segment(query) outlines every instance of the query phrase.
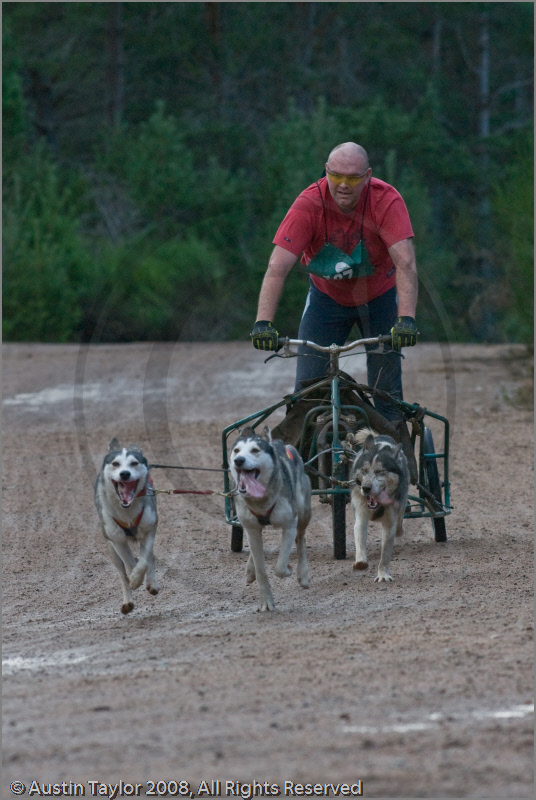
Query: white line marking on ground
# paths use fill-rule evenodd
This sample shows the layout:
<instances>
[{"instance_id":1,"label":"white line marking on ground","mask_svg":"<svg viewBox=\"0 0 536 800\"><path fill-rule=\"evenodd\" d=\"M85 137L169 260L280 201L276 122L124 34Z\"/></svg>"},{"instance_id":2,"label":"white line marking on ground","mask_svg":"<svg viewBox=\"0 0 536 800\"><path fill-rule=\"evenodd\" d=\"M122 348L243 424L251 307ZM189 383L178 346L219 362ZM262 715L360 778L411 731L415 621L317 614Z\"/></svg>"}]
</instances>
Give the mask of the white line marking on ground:
<instances>
[{"instance_id":1,"label":"white line marking on ground","mask_svg":"<svg viewBox=\"0 0 536 800\"><path fill-rule=\"evenodd\" d=\"M358 726L348 725L343 727L343 732L350 733L364 734L405 733L418 732L436 727L439 721L454 722L475 720L480 721L488 719L521 719L534 713L534 704L517 705L510 709L498 710L484 710L474 711L467 714L456 714L435 712L427 716L428 721L409 723L398 723L376 727L370 726Z\"/></svg>"},{"instance_id":2,"label":"white line marking on ground","mask_svg":"<svg viewBox=\"0 0 536 800\"><path fill-rule=\"evenodd\" d=\"M49 667L64 666L69 666L80 662L86 660L87 656L71 651L64 651L48 656L41 656L26 658L18 656L2 659L2 671L4 676L13 674L22 670L37 670Z\"/></svg>"},{"instance_id":3,"label":"white line marking on ground","mask_svg":"<svg viewBox=\"0 0 536 800\"><path fill-rule=\"evenodd\" d=\"M14 397L5 399L1 402L4 406L15 405L26 405L33 408L37 408L43 405L61 402L73 402L75 385L57 385L59 386L46 388L36 393L24 393L18 394ZM83 387L83 396L84 400L98 400L102 398L102 385L98 383L94 384L85 384Z\"/></svg>"}]
</instances>

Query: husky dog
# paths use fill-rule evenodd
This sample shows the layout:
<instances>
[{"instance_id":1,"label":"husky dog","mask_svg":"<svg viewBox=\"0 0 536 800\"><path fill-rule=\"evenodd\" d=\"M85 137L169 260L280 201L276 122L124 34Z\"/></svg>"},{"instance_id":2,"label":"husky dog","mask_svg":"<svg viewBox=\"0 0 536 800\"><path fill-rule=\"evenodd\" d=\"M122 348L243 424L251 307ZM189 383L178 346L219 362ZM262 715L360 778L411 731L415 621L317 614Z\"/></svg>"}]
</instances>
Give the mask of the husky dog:
<instances>
[{"instance_id":1,"label":"husky dog","mask_svg":"<svg viewBox=\"0 0 536 800\"><path fill-rule=\"evenodd\" d=\"M262 435L257 435L251 427L243 430L232 448L230 458L230 469L237 488L236 506L239 519L248 536L250 555L246 567L246 582L250 585L256 578L259 587L261 611L273 611L274 601L266 571L263 547L262 532L264 526L273 525L282 529L282 543L275 571L276 576L283 578L290 576L289 558L292 546L296 539L298 557L297 578L303 588L309 587L309 572L306 554L305 533L311 517L311 486L300 456L295 448L271 437L268 427L264 428Z\"/></svg>"},{"instance_id":2,"label":"husky dog","mask_svg":"<svg viewBox=\"0 0 536 800\"><path fill-rule=\"evenodd\" d=\"M368 567L366 551L368 521L381 520L382 526L381 555L375 582L392 581L389 570L395 536L401 536L403 532L403 520L409 488L409 473L408 464L401 445L396 443L390 436L378 435L370 429L365 428L352 435L353 443L363 445L355 459L350 471L350 480L355 482L351 496L355 517L354 531L356 551L356 559L352 568L362 571Z\"/></svg>"},{"instance_id":3,"label":"husky dog","mask_svg":"<svg viewBox=\"0 0 536 800\"><path fill-rule=\"evenodd\" d=\"M115 437L111 442L95 484L95 503L107 545L108 554L112 562L118 568L123 590L123 601L121 612L128 615L134 608L132 590L140 587L146 575L146 588L153 595L158 595L159 588L156 577L153 547L158 521L156 502L146 460L140 447L132 444L127 448L122 448ZM129 540L139 543L139 559L135 558L129 546Z\"/></svg>"}]
</instances>

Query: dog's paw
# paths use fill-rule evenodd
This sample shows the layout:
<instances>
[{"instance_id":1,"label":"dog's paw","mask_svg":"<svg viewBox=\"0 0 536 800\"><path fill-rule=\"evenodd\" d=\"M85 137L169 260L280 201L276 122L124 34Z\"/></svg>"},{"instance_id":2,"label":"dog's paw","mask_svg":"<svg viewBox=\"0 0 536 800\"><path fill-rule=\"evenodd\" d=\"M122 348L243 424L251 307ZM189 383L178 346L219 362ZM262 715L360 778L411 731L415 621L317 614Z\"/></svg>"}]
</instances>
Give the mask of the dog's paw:
<instances>
[{"instance_id":1,"label":"dog's paw","mask_svg":"<svg viewBox=\"0 0 536 800\"><path fill-rule=\"evenodd\" d=\"M146 587L148 592L152 595L154 596L158 595L159 591L159 590L158 586L148 584Z\"/></svg>"},{"instance_id":2,"label":"dog's paw","mask_svg":"<svg viewBox=\"0 0 536 800\"><path fill-rule=\"evenodd\" d=\"M134 590L140 587L143 582L144 576L144 572L140 571L136 568L131 572L129 579L129 584L130 588Z\"/></svg>"},{"instance_id":3,"label":"dog's paw","mask_svg":"<svg viewBox=\"0 0 536 800\"><path fill-rule=\"evenodd\" d=\"M384 571L382 573L378 572L378 575L374 578L374 582L393 582L394 580L388 572Z\"/></svg>"},{"instance_id":4,"label":"dog's paw","mask_svg":"<svg viewBox=\"0 0 536 800\"><path fill-rule=\"evenodd\" d=\"M298 581L302 588L309 588L310 578L308 569L301 571L298 569L297 575Z\"/></svg>"},{"instance_id":5,"label":"dog's paw","mask_svg":"<svg viewBox=\"0 0 536 800\"><path fill-rule=\"evenodd\" d=\"M126 602L128 603L124 603L121 607L121 613L125 615L129 614L134 608L134 603L132 602Z\"/></svg>"},{"instance_id":6,"label":"dog's paw","mask_svg":"<svg viewBox=\"0 0 536 800\"><path fill-rule=\"evenodd\" d=\"M274 601L272 596L268 596L270 597L261 598L259 609L261 612L270 611L274 611L275 607Z\"/></svg>"},{"instance_id":7,"label":"dog's paw","mask_svg":"<svg viewBox=\"0 0 536 800\"><path fill-rule=\"evenodd\" d=\"M355 561L353 564L353 569L356 570L364 570L368 568L368 563L365 561Z\"/></svg>"},{"instance_id":8,"label":"dog's paw","mask_svg":"<svg viewBox=\"0 0 536 800\"><path fill-rule=\"evenodd\" d=\"M291 576L292 572L292 568L288 564L287 566L282 568L283 567L276 566L275 570L274 571L276 576L280 578L285 578Z\"/></svg>"}]
</instances>

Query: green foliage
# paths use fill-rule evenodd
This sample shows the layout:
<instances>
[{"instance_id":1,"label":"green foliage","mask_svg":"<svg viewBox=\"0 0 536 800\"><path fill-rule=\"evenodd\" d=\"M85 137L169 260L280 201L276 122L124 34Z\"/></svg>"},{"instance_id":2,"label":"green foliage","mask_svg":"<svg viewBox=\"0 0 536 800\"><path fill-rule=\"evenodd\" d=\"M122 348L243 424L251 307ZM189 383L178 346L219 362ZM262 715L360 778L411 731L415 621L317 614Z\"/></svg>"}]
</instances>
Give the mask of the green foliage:
<instances>
[{"instance_id":1,"label":"green foliage","mask_svg":"<svg viewBox=\"0 0 536 800\"><path fill-rule=\"evenodd\" d=\"M501 256L504 273L503 288L510 300L507 312L503 314L504 335L511 341L533 344L534 338L534 168L531 138L526 136L518 138L515 156L505 168L499 184L494 192L493 203L497 236L497 249Z\"/></svg>"},{"instance_id":2,"label":"green foliage","mask_svg":"<svg viewBox=\"0 0 536 800\"><path fill-rule=\"evenodd\" d=\"M53 341L247 337L253 323L258 294L276 230L297 194L321 176L329 151L340 142L356 140L367 149L374 175L394 185L404 198L412 220L421 286L417 320L424 339L449 337L453 328L460 339L485 335L472 318L492 310L497 336L526 342L532 338L532 137L533 9L531 4L261 3L6 3L3 8L3 103L4 337ZM287 278L276 321L280 330L296 331L307 290L307 274L298 264ZM489 15L491 134L485 143L479 138L482 9ZM492 225L480 202L496 178ZM52 155L38 143L46 138L54 148Z\"/></svg>"},{"instance_id":3,"label":"green foliage","mask_svg":"<svg viewBox=\"0 0 536 800\"><path fill-rule=\"evenodd\" d=\"M321 177L329 153L340 141L341 131L333 113L329 108L324 98L319 98L315 107L309 115L297 108L295 101L290 101L286 114L278 116L270 127L263 154L261 166L262 180L259 185L259 193L258 197L260 213L269 215L269 227L277 226L287 211L289 206L303 189Z\"/></svg>"},{"instance_id":4,"label":"green foliage","mask_svg":"<svg viewBox=\"0 0 536 800\"><path fill-rule=\"evenodd\" d=\"M126 185L143 216L165 227L165 234L172 235L179 229L182 215L191 208L192 187L195 181L195 171L192 158L182 139L175 118L165 115L164 103L159 102L156 110L147 121L135 126L125 126L113 131L112 135L96 153L96 167L103 172L112 174Z\"/></svg>"},{"instance_id":5,"label":"green foliage","mask_svg":"<svg viewBox=\"0 0 536 800\"><path fill-rule=\"evenodd\" d=\"M44 147L37 147L19 168L4 178L3 227L3 335L7 340L69 341L75 334L81 315L78 300L79 293L89 277L89 254L79 233L79 218L82 208L78 198L83 196L83 186L77 177L62 174Z\"/></svg>"},{"instance_id":6,"label":"green foliage","mask_svg":"<svg viewBox=\"0 0 536 800\"><path fill-rule=\"evenodd\" d=\"M99 341L121 341L188 338L195 339L211 339L218 324L224 293L222 285L223 271L217 253L204 242L192 236L183 241L175 239L162 243L150 237L139 236L118 246L107 245L98 255L99 272L88 292L84 306L84 338L95 338Z\"/></svg>"},{"instance_id":7,"label":"green foliage","mask_svg":"<svg viewBox=\"0 0 536 800\"><path fill-rule=\"evenodd\" d=\"M8 169L22 154L28 131L27 111L23 91L23 86L20 71L20 61L9 22L2 27L2 121L3 157Z\"/></svg>"},{"instance_id":8,"label":"green foliage","mask_svg":"<svg viewBox=\"0 0 536 800\"><path fill-rule=\"evenodd\" d=\"M202 163L196 164L177 120L173 115L166 115L164 102L158 101L154 112L146 122L120 128L96 150L96 166L101 172L115 176L127 189L145 220L157 225L161 239L193 231L220 245L238 232L244 226L239 217L244 210L244 196L243 183L240 173L232 174L219 164L215 154L204 154Z\"/></svg>"}]
</instances>

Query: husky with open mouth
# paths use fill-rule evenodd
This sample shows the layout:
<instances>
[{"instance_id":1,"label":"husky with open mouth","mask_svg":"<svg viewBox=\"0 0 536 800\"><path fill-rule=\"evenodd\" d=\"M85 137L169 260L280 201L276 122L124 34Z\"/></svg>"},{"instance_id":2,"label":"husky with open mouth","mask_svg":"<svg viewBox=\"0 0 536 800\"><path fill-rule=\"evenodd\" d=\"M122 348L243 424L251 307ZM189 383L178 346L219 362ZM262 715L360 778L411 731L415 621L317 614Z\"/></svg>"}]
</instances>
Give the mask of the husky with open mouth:
<instances>
[{"instance_id":1,"label":"husky with open mouth","mask_svg":"<svg viewBox=\"0 0 536 800\"><path fill-rule=\"evenodd\" d=\"M410 478L407 460L401 444L397 444L390 436L378 435L370 429L365 428L351 435L354 445L362 445L362 449L357 453L350 471L350 480L355 482L351 496L355 519L354 530L356 553L353 569L363 570L368 567L366 550L368 522L380 520L383 526L381 544L381 555L375 582L393 581L389 571L395 536L403 535L403 519L408 495Z\"/></svg>"},{"instance_id":2,"label":"husky with open mouth","mask_svg":"<svg viewBox=\"0 0 536 800\"><path fill-rule=\"evenodd\" d=\"M246 568L246 581L249 585L256 579L259 586L261 611L273 611L274 601L266 571L262 535L263 528L268 524L282 529L282 541L275 572L277 576L282 578L290 576L289 556L295 540L297 547L297 578L303 588L309 587L309 574L305 543L305 533L311 517L311 485L300 456L295 448L278 440L272 440L269 429L265 426L262 435L257 435L252 428L245 428L232 447L229 462L237 493L235 500L238 517L248 537L250 553Z\"/></svg>"},{"instance_id":3,"label":"husky with open mouth","mask_svg":"<svg viewBox=\"0 0 536 800\"><path fill-rule=\"evenodd\" d=\"M137 589L146 577L146 587L150 594L157 595L159 588L156 576L153 549L158 520L155 495L152 490L152 484L146 460L140 447L133 444L126 448L121 447L116 437L111 442L95 484L95 503L107 545L108 555L120 574L123 591L122 614L129 614L134 607L132 590ZM131 541L139 544L139 559L135 558L130 547Z\"/></svg>"}]
</instances>

